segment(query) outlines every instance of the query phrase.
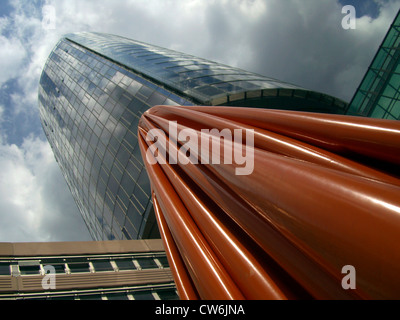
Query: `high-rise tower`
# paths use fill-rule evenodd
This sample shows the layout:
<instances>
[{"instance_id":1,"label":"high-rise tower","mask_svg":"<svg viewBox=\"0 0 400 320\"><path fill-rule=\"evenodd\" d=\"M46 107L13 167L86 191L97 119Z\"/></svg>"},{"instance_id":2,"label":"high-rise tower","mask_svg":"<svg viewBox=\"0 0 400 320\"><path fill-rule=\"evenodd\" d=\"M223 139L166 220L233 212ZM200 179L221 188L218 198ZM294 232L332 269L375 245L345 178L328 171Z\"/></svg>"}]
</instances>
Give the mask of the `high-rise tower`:
<instances>
[{"instance_id":1,"label":"high-rise tower","mask_svg":"<svg viewBox=\"0 0 400 320\"><path fill-rule=\"evenodd\" d=\"M94 33L78 33L67 35L60 40L48 58L40 80L39 93L39 107L42 124L55 156L92 237L96 240L117 239L137 239L158 237L159 233L154 217L149 180L142 161L137 140L137 127L139 119L146 110L155 105L220 105L284 109L334 113L344 113L347 104L336 98L263 76L178 52L113 35Z\"/></svg>"}]
</instances>

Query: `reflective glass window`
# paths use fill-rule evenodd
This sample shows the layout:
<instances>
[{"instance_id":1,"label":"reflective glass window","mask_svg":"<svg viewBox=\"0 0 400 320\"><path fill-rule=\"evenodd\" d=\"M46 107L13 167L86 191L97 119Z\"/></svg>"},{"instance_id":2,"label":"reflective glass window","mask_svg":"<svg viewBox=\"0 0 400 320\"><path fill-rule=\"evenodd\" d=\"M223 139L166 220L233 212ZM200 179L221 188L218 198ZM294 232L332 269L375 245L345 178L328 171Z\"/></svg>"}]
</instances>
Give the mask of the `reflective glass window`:
<instances>
[{"instance_id":1,"label":"reflective glass window","mask_svg":"<svg viewBox=\"0 0 400 320\"><path fill-rule=\"evenodd\" d=\"M125 223L124 229L125 228L129 234L131 238L132 239L136 239L138 237L138 233L137 228L136 229L128 218ZM128 209L129 211L129 208Z\"/></svg>"},{"instance_id":2,"label":"reflective glass window","mask_svg":"<svg viewBox=\"0 0 400 320\"><path fill-rule=\"evenodd\" d=\"M115 259L115 262L119 270L135 270L137 269L132 260L133 259Z\"/></svg>"},{"instance_id":3,"label":"reflective glass window","mask_svg":"<svg viewBox=\"0 0 400 320\"><path fill-rule=\"evenodd\" d=\"M71 273L77 273L86 272L90 272L89 265L89 263L87 262L68 262L68 266L69 268Z\"/></svg>"},{"instance_id":4,"label":"reflective glass window","mask_svg":"<svg viewBox=\"0 0 400 320\"><path fill-rule=\"evenodd\" d=\"M132 225L137 227L137 230L140 226L143 218L139 210L142 211L143 211L143 209L139 204L136 199L134 195L132 195L130 199L130 203L128 207L127 216L130 221L131 221Z\"/></svg>"},{"instance_id":5,"label":"reflective glass window","mask_svg":"<svg viewBox=\"0 0 400 320\"><path fill-rule=\"evenodd\" d=\"M135 96L137 92L141 89L142 85L141 83L140 85L140 83L136 81L132 81L132 83L128 86L127 91L127 92L133 96Z\"/></svg>"},{"instance_id":6,"label":"reflective glass window","mask_svg":"<svg viewBox=\"0 0 400 320\"><path fill-rule=\"evenodd\" d=\"M161 300L179 300L179 296L177 294L175 289L166 289L162 290L157 290L157 293Z\"/></svg>"},{"instance_id":7,"label":"reflective glass window","mask_svg":"<svg viewBox=\"0 0 400 320\"><path fill-rule=\"evenodd\" d=\"M125 214L124 210L119 202L115 205L114 214L115 218L114 221L116 220L118 223L118 229L120 229L119 225L120 226L123 226L125 221ZM123 231L118 230L118 233L120 233Z\"/></svg>"},{"instance_id":8,"label":"reflective glass window","mask_svg":"<svg viewBox=\"0 0 400 320\"><path fill-rule=\"evenodd\" d=\"M154 300L154 296L152 295L151 291L144 291L140 292L133 292L132 294L135 300Z\"/></svg>"},{"instance_id":9,"label":"reflective glass window","mask_svg":"<svg viewBox=\"0 0 400 320\"><path fill-rule=\"evenodd\" d=\"M42 266L49 265L53 267L54 267L56 274L65 273L65 262L62 260L64 259L42 259L41 262Z\"/></svg>"},{"instance_id":10,"label":"reflective glass window","mask_svg":"<svg viewBox=\"0 0 400 320\"><path fill-rule=\"evenodd\" d=\"M153 92L154 90L146 86L142 86L142 88L137 92L140 94L144 97L144 100L147 100Z\"/></svg>"},{"instance_id":11,"label":"reflective glass window","mask_svg":"<svg viewBox=\"0 0 400 320\"><path fill-rule=\"evenodd\" d=\"M165 268L169 267L169 265L167 257L157 257L157 258L163 267Z\"/></svg>"},{"instance_id":12,"label":"reflective glass window","mask_svg":"<svg viewBox=\"0 0 400 320\"><path fill-rule=\"evenodd\" d=\"M136 258L137 262L138 262L142 269L151 269L158 268L158 265L156 263L153 258Z\"/></svg>"},{"instance_id":13,"label":"reflective glass window","mask_svg":"<svg viewBox=\"0 0 400 320\"><path fill-rule=\"evenodd\" d=\"M149 196L144 192L140 186L140 182L139 180L139 185L136 185L136 186L133 193L134 193L135 197L138 201L140 203L141 207L146 208L148 200L149 200ZM150 193L149 191L148 195Z\"/></svg>"},{"instance_id":14,"label":"reflective glass window","mask_svg":"<svg viewBox=\"0 0 400 320\"><path fill-rule=\"evenodd\" d=\"M148 197L151 193L151 188L149 180L147 174L146 170L142 170L142 171L139 178L137 182L140 186L141 188Z\"/></svg>"},{"instance_id":15,"label":"reflective glass window","mask_svg":"<svg viewBox=\"0 0 400 320\"><path fill-rule=\"evenodd\" d=\"M0 263L0 275L11 275L10 270L10 264L8 263Z\"/></svg>"},{"instance_id":16,"label":"reflective glass window","mask_svg":"<svg viewBox=\"0 0 400 320\"><path fill-rule=\"evenodd\" d=\"M104 296L106 296L108 300L129 300L129 299L126 293L122 292L118 293L108 293Z\"/></svg>"},{"instance_id":17,"label":"reflective glass window","mask_svg":"<svg viewBox=\"0 0 400 320\"><path fill-rule=\"evenodd\" d=\"M21 275L29 275L40 274L40 265L36 264L38 265L20 265L19 267Z\"/></svg>"},{"instance_id":18,"label":"reflective glass window","mask_svg":"<svg viewBox=\"0 0 400 320\"><path fill-rule=\"evenodd\" d=\"M96 272L107 271L114 271L114 270L109 260L97 260L97 259L91 261L93 265Z\"/></svg>"},{"instance_id":19,"label":"reflective glass window","mask_svg":"<svg viewBox=\"0 0 400 320\"><path fill-rule=\"evenodd\" d=\"M157 105L161 105L166 99L166 97L156 91L155 91L149 98L147 101L148 104L152 106Z\"/></svg>"}]
</instances>

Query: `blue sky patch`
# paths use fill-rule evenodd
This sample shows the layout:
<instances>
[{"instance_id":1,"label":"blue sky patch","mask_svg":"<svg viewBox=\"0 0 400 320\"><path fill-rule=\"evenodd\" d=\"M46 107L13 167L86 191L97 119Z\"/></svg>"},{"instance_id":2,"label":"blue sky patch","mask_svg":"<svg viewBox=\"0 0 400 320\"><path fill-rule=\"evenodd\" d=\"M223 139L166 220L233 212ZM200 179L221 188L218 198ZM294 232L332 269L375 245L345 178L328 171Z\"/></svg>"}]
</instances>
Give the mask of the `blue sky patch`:
<instances>
[{"instance_id":1,"label":"blue sky patch","mask_svg":"<svg viewBox=\"0 0 400 320\"><path fill-rule=\"evenodd\" d=\"M357 18L360 18L364 16L368 16L374 19L375 19L379 16L380 10L380 6L376 1L372 0L339 0L339 3L343 5L343 6L347 5L351 5L355 7L357 16Z\"/></svg>"},{"instance_id":2,"label":"blue sky patch","mask_svg":"<svg viewBox=\"0 0 400 320\"><path fill-rule=\"evenodd\" d=\"M1 5L0 6L0 17L8 16L13 11L13 7L10 5L9 1L2 1Z\"/></svg>"}]
</instances>

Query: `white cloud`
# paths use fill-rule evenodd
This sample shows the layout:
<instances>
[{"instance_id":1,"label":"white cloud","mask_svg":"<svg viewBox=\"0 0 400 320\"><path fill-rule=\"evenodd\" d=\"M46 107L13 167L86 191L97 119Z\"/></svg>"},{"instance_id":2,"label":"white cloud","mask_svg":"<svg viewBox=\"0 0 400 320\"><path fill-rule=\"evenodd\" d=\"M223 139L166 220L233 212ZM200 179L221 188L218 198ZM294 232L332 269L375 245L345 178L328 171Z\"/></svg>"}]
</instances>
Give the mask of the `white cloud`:
<instances>
[{"instance_id":1,"label":"white cloud","mask_svg":"<svg viewBox=\"0 0 400 320\"><path fill-rule=\"evenodd\" d=\"M244 69L248 69L305 87L313 90L325 92L346 100L351 98L400 6L400 1L385 2L377 19L373 20L366 16L357 20L357 30L344 30L341 26L341 22L344 16L341 12L342 6L333 1L310 0L306 1L292 0L284 1L272 0L268 1L267 12L263 19L247 28L238 37L247 37L246 45L251 53L251 60L245 58L241 65Z\"/></svg>"},{"instance_id":2,"label":"white cloud","mask_svg":"<svg viewBox=\"0 0 400 320\"><path fill-rule=\"evenodd\" d=\"M78 216L75 204L56 163L48 143L37 138L27 137L21 147L14 145L0 145L0 152L0 241L64 241L74 239L89 240L82 219ZM68 224L71 228L64 228Z\"/></svg>"},{"instance_id":3,"label":"white cloud","mask_svg":"<svg viewBox=\"0 0 400 320\"><path fill-rule=\"evenodd\" d=\"M20 40L14 37L8 38L4 36L0 35L0 87L8 80L15 77L19 74L25 58L26 56L26 51Z\"/></svg>"},{"instance_id":4,"label":"white cloud","mask_svg":"<svg viewBox=\"0 0 400 320\"><path fill-rule=\"evenodd\" d=\"M112 1L100 0L94 1L62 0L53 2L56 12L56 30L42 30L40 21L41 16L27 18L26 6L18 5L17 35L31 35L25 46L31 54L29 63L23 78L25 99L18 95L19 106L36 100L37 81L46 58L59 38L65 33L84 30L114 33L154 44L160 45L257 72L315 90L326 92L346 99L350 98L394 17L400 1L384 1L380 16L375 21L366 16L357 20L357 30L345 30L341 28L341 5L334 1L310 0L306 1L292 0L281 1L277 0L191 1ZM355 72L350 75L349 67ZM22 111L18 106L15 111Z\"/></svg>"}]
</instances>

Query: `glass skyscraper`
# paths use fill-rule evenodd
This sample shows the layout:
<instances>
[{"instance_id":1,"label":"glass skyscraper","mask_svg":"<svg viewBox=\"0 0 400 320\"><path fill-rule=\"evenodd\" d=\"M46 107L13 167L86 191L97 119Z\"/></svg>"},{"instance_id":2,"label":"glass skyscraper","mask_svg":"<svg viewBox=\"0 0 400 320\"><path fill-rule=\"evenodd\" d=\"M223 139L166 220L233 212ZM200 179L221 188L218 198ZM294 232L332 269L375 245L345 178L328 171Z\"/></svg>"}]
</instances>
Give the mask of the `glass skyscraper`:
<instances>
[{"instance_id":1,"label":"glass skyscraper","mask_svg":"<svg viewBox=\"0 0 400 320\"><path fill-rule=\"evenodd\" d=\"M137 139L137 127L139 119L146 110L155 105L217 105L271 108L344 114L348 105L344 102L328 95L312 91L274 79L182 53L113 35L96 33L77 33L64 36L53 49L44 67L39 86L39 109L43 128L64 176L93 239L98 240L157 238L159 234L152 207L150 184L142 161Z\"/></svg>"},{"instance_id":2,"label":"glass skyscraper","mask_svg":"<svg viewBox=\"0 0 400 320\"><path fill-rule=\"evenodd\" d=\"M366 73L358 89L349 105L347 113L353 115L365 116L369 117L396 120L400 120L400 34L400 11L399 11Z\"/></svg>"}]
</instances>

